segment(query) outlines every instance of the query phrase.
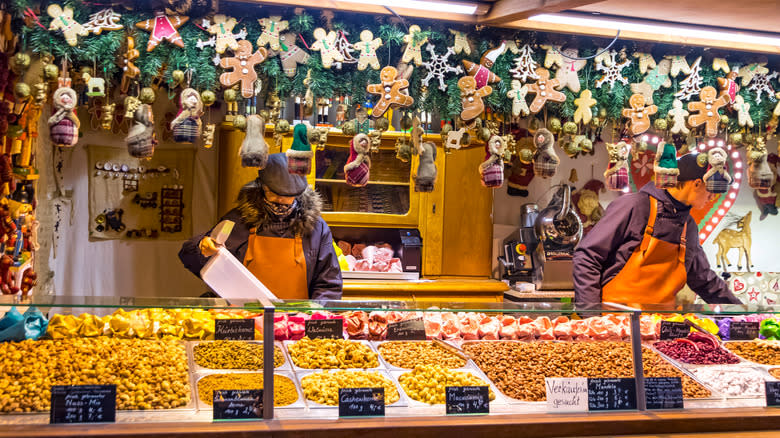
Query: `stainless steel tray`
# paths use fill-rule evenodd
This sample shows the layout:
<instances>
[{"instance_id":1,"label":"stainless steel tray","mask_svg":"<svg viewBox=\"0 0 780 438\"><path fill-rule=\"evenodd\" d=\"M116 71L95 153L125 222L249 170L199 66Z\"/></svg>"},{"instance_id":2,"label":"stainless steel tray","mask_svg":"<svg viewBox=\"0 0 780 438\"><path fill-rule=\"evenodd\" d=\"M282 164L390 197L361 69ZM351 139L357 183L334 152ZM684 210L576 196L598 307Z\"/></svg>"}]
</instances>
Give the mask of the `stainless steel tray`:
<instances>
[{"instance_id":1,"label":"stainless steel tray","mask_svg":"<svg viewBox=\"0 0 780 438\"><path fill-rule=\"evenodd\" d=\"M222 369L208 368L198 365L194 356L194 350L197 345L216 342L214 341L190 341L187 348L188 356L190 359L190 368L193 372L210 371L228 371L233 370L256 371L258 370L246 369ZM279 367L275 367L275 371L291 371L291 367L289 359L286 354L283 347L282 342L278 341L274 342L275 347L279 348L282 354L284 361L283 365ZM231 341L234 342L242 342L263 345L263 341Z\"/></svg>"},{"instance_id":2,"label":"stainless steel tray","mask_svg":"<svg viewBox=\"0 0 780 438\"><path fill-rule=\"evenodd\" d=\"M320 369L316 369L302 368L296 365L289 351L288 347L299 341L283 341L283 351L290 364L293 371L298 372L316 370L322 370ZM367 346L371 351L377 354L377 360L378 366L371 368L365 368L366 370L379 371L386 371L385 365L376 349L372 345L370 341L366 340L347 340L350 342L360 343Z\"/></svg>"},{"instance_id":3,"label":"stainless steel tray","mask_svg":"<svg viewBox=\"0 0 780 438\"><path fill-rule=\"evenodd\" d=\"M200 399L197 389L197 386L202 378L212 375L231 374L262 374L262 371L230 370L215 370L211 371L193 373L193 386L194 398L197 399L197 410L211 410L214 408ZM289 378L295 386L298 397L295 403L284 406L275 406L274 409L303 408L305 405L303 401L302 392L294 375L291 371L275 371L274 374Z\"/></svg>"},{"instance_id":4,"label":"stainless steel tray","mask_svg":"<svg viewBox=\"0 0 780 438\"><path fill-rule=\"evenodd\" d=\"M409 402L397 381L393 378L389 372L383 369L331 369L327 370L304 370L295 373L298 387L301 388L301 394L304 394L302 380L305 376L317 373L333 373L339 371L345 371L354 372L358 371L365 372L372 372L380 374L389 379L394 384L399 395L399 400L385 407L399 407L408 406ZM337 409L338 406L325 405L317 403L308 399L303 395L306 405L310 408Z\"/></svg>"}]
</instances>

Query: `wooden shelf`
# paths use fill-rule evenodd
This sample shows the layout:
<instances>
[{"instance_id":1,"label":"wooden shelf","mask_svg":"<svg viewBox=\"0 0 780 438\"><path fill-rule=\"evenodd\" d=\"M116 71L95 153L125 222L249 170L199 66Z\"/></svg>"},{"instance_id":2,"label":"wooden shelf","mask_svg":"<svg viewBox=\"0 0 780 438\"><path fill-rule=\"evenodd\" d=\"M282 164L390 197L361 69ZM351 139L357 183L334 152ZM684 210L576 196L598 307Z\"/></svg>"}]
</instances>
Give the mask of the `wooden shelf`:
<instances>
[{"instance_id":1,"label":"wooden shelf","mask_svg":"<svg viewBox=\"0 0 780 438\"><path fill-rule=\"evenodd\" d=\"M381 181L370 181L366 184L371 185L381 185L400 186L404 186L408 187L412 184L409 182L403 182ZM346 181L341 179L328 179L316 178L315 183L343 184L346 184Z\"/></svg>"}]
</instances>

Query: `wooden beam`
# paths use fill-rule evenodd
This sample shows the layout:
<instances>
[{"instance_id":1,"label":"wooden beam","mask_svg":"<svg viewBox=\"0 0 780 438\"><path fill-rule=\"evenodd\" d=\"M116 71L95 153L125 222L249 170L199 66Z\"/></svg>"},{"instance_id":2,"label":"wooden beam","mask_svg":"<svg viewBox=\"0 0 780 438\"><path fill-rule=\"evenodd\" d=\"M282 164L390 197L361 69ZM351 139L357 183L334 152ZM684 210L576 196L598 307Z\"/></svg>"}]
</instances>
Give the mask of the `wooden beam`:
<instances>
[{"instance_id":1,"label":"wooden beam","mask_svg":"<svg viewBox=\"0 0 780 438\"><path fill-rule=\"evenodd\" d=\"M491 8L488 14L478 19L479 24L494 25L501 25L515 20L524 19L537 14L546 13L552 13L596 3L603 0L498 0Z\"/></svg>"}]
</instances>

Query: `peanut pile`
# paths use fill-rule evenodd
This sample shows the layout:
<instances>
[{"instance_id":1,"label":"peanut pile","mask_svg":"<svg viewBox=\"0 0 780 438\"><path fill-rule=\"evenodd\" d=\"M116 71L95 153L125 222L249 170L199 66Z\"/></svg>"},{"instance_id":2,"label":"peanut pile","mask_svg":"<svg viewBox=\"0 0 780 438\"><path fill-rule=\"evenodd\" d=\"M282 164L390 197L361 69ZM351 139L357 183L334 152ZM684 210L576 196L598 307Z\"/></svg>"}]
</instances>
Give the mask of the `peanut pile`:
<instances>
[{"instance_id":1,"label":"peanut pile","mask_svg":"<svg viewBox=\"0 0 780 438\"><path fill-rule=\"evenodd\" d=\"M398 401L400 396L394 383L387 377L377 372L359 371L339 371L332 372L322 372L306 375L301 380L301 386L305 397L309 400L322 405L337 406L339 401L338 396L339 388L384 388L385 404L390 405Z\"/></svg>"},{"instance_id":2,"label":"peanut pile","mask_svg":"<svg viewBox=\"0 0 780 438\"><path fill-rule=\"evenodd\" d=\"M747 360L757 363L767 365L780 365L780 341L776 341L758 340L759 341L727 342L725 345L729 350Z\"/></svg>"},{"instance_id":3,"label":"peanut pile","mask_svg":"<svg viewBox=\"0 0 780 438\"><path fill-rule=\"evenodd\" d=\"M146 409L167 409L185 406L190 402L190 388L185 347L179 341L108 338L98 337L0 343L0 412L28 412L45 411L50 408L51 385L88 385L113 384L117 386L117 410Z\"/></svg>"},{"instance_id":4,"label":"peanut pile","mask_svg":"<svg viewBox=\"0 0 780 438\"><path fill-rule=\"evenodd\" d=\"M446 401L446 387L451 386L486 386L488 384L478 377L468 372L455 371L436 365L418 365L410 372L402 374L398 380L404 390L409 397L418 401L430 404L444 404ZM490 390L490 400L495 400L495 394Z\"/></svg>"},{"instance_id":5,"label":"peanut pile","mask_svg":"<svg viewBox=\"0 0 780 438\"><path fill-rule=\"evenodd\" d=\"M411 369L418 365L438 365L447 368L460 368L466 365L465 360L442 347L430 341L411 341L407 342L387 342L380 345L378 349L383 358L392 365L401 368Z\"/></svg>"},{"instance_id":6,"label":"peanut pile","mask_svg":"<svg viewBox=\"0 0 780 438\"><path fill-rule=\"evenodd\" d=\"M570 377L613 378L634 376L630 344L622 342L491 342L466 344L463 348L501 392L512 398L527 401L546 401L545 377ZM684 398L704 398L710 396L710 392L675 368L651 350L643 349L643 369L646 377L682 377Z\"/></svg>"},{"instance_id":7,"label":"peanut pile","mask_svg":"<svg viewBox=\"0 0 780 438\"><path fill-rule=\"evenodd\" d=\"M209 405L213 405L213 392L216 390L240 390L245 389L250 390L263 389L263 373L230 373L228 374L214 374L208 375L197 381L197 389L200 400ZM286 406L295 403L298 399L298 394L294 383L287 377L279 375L274 375L274 406Z\"/></svg>"},{"instance_id":8,"label":"peanut pile","mask_svg":"<svg viewBox=\"0 0 780 438\"><path fill-rule=\"evenodd\" d=\"M262 343L253 343L242 341L232 341L219 340L212 342L203 342L196 345L193 349L193 355L196 364L202 367L212 369L246 369L250 370L263 369L264 366L263 361L264 355ZM284 357L281 350L274 345L274 367L281 367L284 363Z\"/></svg>"},{"instance_id":9,"label":"peanut pile","mask_svg":"<svg viewBox=\"0 0 780 438\"><path fill-rule=\"evenodd\" d=\"M363 343L341 339L311 339L305 337L300 340L288 346L288 351L292 360L296 366L306 369L340 369L363 368L375 368L379 366L378 356L370 347Z\"/></svg>"}]
</instances>

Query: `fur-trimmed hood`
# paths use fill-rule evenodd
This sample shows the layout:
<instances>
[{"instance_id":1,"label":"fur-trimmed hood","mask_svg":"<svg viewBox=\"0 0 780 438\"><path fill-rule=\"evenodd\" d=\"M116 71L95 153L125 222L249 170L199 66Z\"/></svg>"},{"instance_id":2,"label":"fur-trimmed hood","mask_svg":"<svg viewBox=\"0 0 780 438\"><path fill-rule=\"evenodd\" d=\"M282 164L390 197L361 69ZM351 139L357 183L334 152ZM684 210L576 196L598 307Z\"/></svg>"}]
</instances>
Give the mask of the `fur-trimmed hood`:
<instances>
[{"instance_id":1,"label":"fur-trimmed hood","mask_svg":"<svg viewBox=\"0 0 780 438\"><path fill-rule=\"evenodd\" d=\"M271 221L267 210L263 207L264 193L260 181L255 180L245 185L240 191L237 200L237 207L242 219L246 224L248 228L262 227ZM291 230L293 234L308 235L313 231L321 216L321 208L322 204L320 196L309 187L300 195L296 197L298 205L291 219Z\"/></svg>"}]
</instances>

